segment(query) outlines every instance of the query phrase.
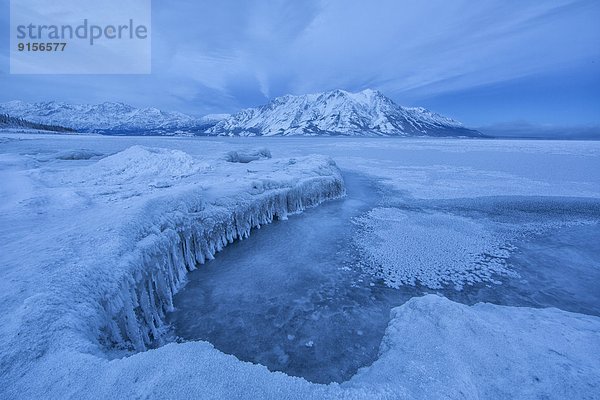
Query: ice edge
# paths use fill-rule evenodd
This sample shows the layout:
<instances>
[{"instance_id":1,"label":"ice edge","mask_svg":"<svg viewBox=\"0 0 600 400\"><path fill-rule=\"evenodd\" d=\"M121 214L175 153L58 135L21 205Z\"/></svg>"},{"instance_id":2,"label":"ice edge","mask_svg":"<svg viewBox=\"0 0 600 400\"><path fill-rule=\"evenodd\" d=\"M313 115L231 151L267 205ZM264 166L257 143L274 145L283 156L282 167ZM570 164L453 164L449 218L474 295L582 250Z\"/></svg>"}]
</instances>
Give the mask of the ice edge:
<instances>
[{"instance_id":1,"label":"ice edge","mask_svg":"<svg viewBox=\"0 0 600 400\"><path fill-rule=\"evenodd\" d=\"M230 243L237 239L247 238L253 229L270 223L275 219L286 219L288 215L302 212L306 208L316 206L325 201L346 195L342 176L338 173L332 176L322 176L303 181L294 187L272 190L259 195L249 204L228 204L216 213L213 207L196 213L189 213L161 228L162 233L137 243L137 260L127 260L129 276L120 285L116 293L108 293L102 301L103 323L100 329L99 342L105 347L117 346L137 351L145 351L151 343L160 338L167 311L173 310L173 297L184 285L187 272L196 269L198 264L203 264Z\"/></svg>"}]
</instances>

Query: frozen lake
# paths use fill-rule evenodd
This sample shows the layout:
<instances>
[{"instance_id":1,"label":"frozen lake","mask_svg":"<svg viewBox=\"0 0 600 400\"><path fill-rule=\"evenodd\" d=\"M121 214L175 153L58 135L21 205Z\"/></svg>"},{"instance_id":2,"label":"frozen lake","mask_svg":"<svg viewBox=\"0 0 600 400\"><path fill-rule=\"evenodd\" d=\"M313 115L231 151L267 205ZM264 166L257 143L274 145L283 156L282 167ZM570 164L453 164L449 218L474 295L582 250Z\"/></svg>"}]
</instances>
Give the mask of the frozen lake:
<instances>
[{"instance_id":1,"label":"frozen lake","mask_svg":"<svg viewBox=\"0 0 600 400\"><path fill-rule=\"evenodd\" d=\"M341 382L349 379L359 368L370 365L377 357L391 309L425 293L439 293L453 300L467 304L486 302L502 305L556 308L600 316L600 292L595 285L600 279L600 201L583 199L529 198L496 197L474 200L419 201L405 197L399 192L387 190L362 174L346 173L347 197L327 203L284 221L279 221L255 231L248 239L228 246L211 261L189 274L189 283L175 298L176 311L169 315L173 335L180 340L207 340L224 353L318 383ZM411 224L422 224L421 218L435 218L436 223L461 224L464 220L477 222L484 232L501 232L505 251L499 256L489 258L486 254L476 262L491 264L493 272L499 258L504 265L486 281L468 283L459 288L447 283L436 289L418 280L413 283L389 287L375 268L365 267L368 261L356 242L361 228L356 219L381 206L412 217L384 226L403 241L386 243L396 247L415 242L419 252L434 252L433 256L417 262L427 270L427 262L457 264L455 274L469 274L469 270L462 266L470 260L447 260L444 246L436 255L436 226L427 226L427 232L413 230ZM393 260L395 269L411 269L419 255L407 250L410 259L401 257ZM459 241L470 235L460 231L442 230L441 236L463 235L449 239ZM384 253L392 252L392 248L383 248ZM479 250L476 246L467 250L474 252ZM378 231L369 231L369 235L377 235Z\"/></svg>"},{"instance_id":2,"label":"frozen lake","mask_svg":"<svg viewBox=\"0 0 600 400\"><path fill-rule=\"evenodd\" d=\"M83 399L90 392L108 397L189 397L190 393L231 398L250 395L259 398L434 398L441 392L451 397L520 398L593 398L600 382L596 349L600 344L600 294L595 284L600 281L600 143L554 141L298 138L188 138L10 135L0 137L0 248L0 303L5 311L0 316L0 349L9 384L0 389L0 397L63 398L65 391ZM269 224L273 215L283 215L340 195L342 172L348 195ZM256 148L267 148L272 155L246 164L230 162L226 154L269 154ZM264 224L244 240L222 246L257 223ZM215 260L197 265L218 250Z\"/></svg>"},{"instance_id":3,"label":"frozen lake","mask_svg":"<svg viewBox=\"0 0 600 400\"><path fill-rule=\"evenodd\" d=\"M390 309L403 301L394 290L386 288L359 268L360 254L352 245L355 227L351 218L361 215L380 200L376 188L366 178L348 173L345 178L349 197L327 203L284 221L279 221L255 231L248 239L230 245L211 261L189 274L189 283L175 298L176 311L169 316L175 334L186 340L208 340L223 352L297 376L302 376L311 381L323 383L348 380L361 366L369 364L376 358L383 333L388 323Z\"/></svg>"}]
</instances>

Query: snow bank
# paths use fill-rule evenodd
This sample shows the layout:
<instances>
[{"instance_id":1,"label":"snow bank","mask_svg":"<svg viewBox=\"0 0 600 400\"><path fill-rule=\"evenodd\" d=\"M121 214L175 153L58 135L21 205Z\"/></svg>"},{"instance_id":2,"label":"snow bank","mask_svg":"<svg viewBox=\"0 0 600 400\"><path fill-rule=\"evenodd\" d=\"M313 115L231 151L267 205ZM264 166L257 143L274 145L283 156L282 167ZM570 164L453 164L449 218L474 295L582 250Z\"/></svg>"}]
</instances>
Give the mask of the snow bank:
<instances>
[{"instance_id":1,"label":"snow bank","mask_svg":"<svg viewBox=\"0 0 600 400\"><path fill-rule=\"evenodd\" d=\"M435 398L462 399L522 399L543 398L564 399L568 398L593 399L600 393L600 362L597 355L600 350L600 318L566 312L556 309L537 309L501 306L482 303L471 307L455 303L443 297L429 295L419 298L414 298L403 305L392 310L391 319L382 342L379 359L370 367L362 369L348 383L348 388L395 387L401 379L404 390L398 390L398 398L430 399Z\"/></svg>"},{"instance_id":2,"label":"snow bank","mask_svg":"<svg viewBox=\"0 0 600 400\"><path fill-rule=\"evenodd\" d=\"M64 178L67 182L71 176L80 182L93 183L99 185L129 184L133 181L140 181L144 182L150 179L162 178L171 180L184 178L209 168L207 163L198 161L188 154L178 150L146 147L137 145L102 159L96 163L74 174L70 173Z\"/></svg>"}]
</instances>

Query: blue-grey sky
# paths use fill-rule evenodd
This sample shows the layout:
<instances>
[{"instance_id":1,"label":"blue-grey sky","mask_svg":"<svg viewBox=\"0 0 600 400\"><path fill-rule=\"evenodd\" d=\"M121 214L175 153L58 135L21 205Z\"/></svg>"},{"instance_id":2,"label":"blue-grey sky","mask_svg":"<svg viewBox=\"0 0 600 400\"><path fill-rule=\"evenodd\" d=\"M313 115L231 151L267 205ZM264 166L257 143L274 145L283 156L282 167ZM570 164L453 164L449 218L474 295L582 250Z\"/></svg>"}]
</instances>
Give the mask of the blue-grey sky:
<instances>
[{"instance_id":1,"label":"blue-grey sky","mask_svg":"<svg viewBox=\"0 0 600 400\"><path fill-rule=\"evenodd\" d=\"M522 0L518 1L492 0L372 0L272 0L183 0L155 1L152 6L152 75L10 75L8 57L9 37L3 34L0 61L0 101L19 99L29 101L57 100L84 103L122 101L137 106L151 106L199 115L218 112L230 112L264 103L270 98L288 93L301 94L340 88L353 91L368 88L379 89L401 105L420 105L461 120L471 127L516 121L548 125L600 125L600 0ZM9 1L1 0L0 28L8 34Z\"/></svg>"}]
</instances>

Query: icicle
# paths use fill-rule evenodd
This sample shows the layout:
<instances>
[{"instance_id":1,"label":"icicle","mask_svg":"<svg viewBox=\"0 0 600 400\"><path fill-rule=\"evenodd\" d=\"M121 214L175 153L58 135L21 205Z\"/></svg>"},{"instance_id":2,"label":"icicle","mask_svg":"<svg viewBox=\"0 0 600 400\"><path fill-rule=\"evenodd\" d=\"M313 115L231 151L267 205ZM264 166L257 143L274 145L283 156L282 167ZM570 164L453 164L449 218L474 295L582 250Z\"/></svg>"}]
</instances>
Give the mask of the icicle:
<instances>
[{"instance_id":1,"label":"icicle","mask_svg":"<svg viewBox=\"0 0 600 400\"><path fill-rule=\"evenodd\" d=\"M185 281L187 272L213 258L216 253L235 240L248 238L252 230L276 220L286 220L288 215L301 212L307 207L316 205L326 200L344 195L343 182L339 176L321 176L301 183L296 188L272 189L252 196L252 202L211 207L204 203L201 209L187 215L183 213L162 224L159 231L153 233L146 244L140 248L139 259L141 263L131 265L131 276L121 287L120 291L103 305L107 320L104 327L100 330L105 342L133 348L137 351L143 351L155 340L159 339L160 329L165 323L164 319L167 312L173 309L173 297Z\"/></svg>"}]
</instances>

